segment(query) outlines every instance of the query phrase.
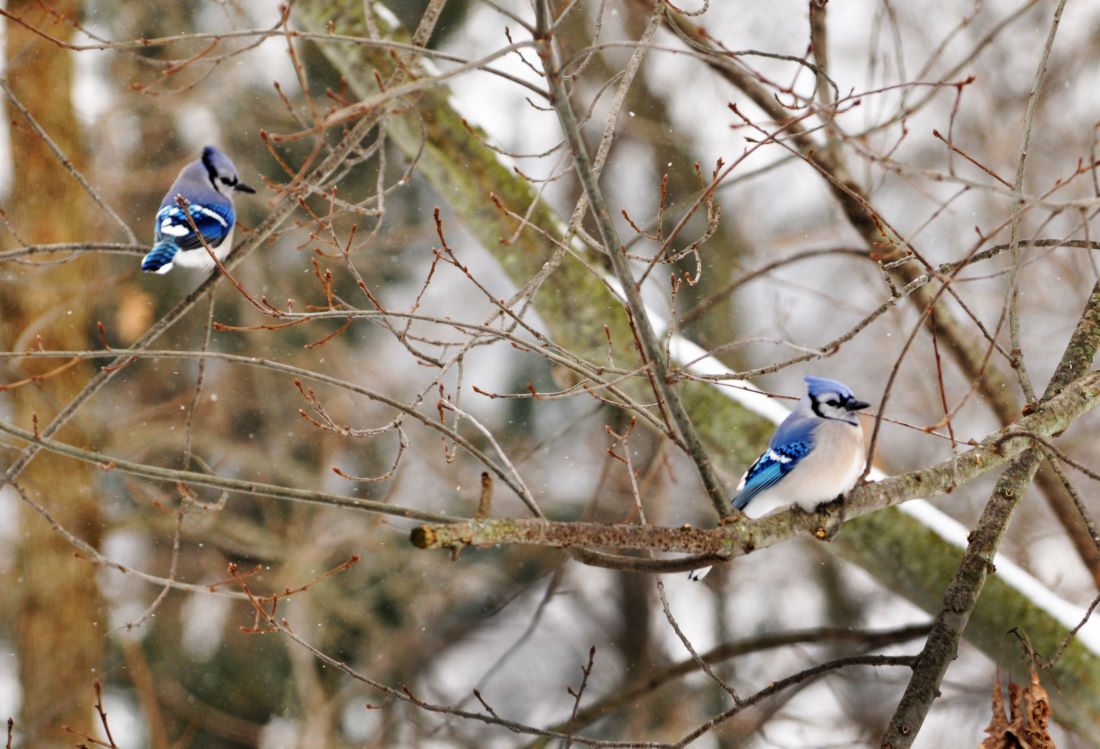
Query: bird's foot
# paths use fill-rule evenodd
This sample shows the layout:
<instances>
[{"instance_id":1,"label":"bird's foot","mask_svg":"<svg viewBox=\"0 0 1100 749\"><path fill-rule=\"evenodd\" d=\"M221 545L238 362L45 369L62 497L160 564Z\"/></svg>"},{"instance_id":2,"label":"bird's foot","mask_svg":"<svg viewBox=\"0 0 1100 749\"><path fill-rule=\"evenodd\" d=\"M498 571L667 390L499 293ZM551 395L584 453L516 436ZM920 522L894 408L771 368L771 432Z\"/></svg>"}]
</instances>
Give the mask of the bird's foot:
<instances>
[{"instance_id":1,"label":"bird's foot","mask_svg":"<svg viewBox=\"0 0 1100 749\"><path fill-rule=\"evenodd\" d=\"M842 494L831 500L819 504L816 509L817 516L823 521L822 525L812 530L813 534L817 539L828 542L834 538L844 521L846 513L846 506L844 502L844 497Z\"/></svg>"}]
</instances>

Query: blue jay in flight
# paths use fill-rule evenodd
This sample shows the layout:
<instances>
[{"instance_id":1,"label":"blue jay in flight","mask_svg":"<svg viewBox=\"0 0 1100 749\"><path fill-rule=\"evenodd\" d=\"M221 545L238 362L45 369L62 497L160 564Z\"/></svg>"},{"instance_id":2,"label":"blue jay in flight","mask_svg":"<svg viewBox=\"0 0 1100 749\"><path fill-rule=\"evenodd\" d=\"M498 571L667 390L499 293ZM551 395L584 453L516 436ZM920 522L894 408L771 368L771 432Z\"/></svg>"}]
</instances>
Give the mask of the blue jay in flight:
<instances>
[{"instance_id":1,"label":"blue jay in flight","mask_svg":"<svg viewBox=\"0 0 1100 749\"><path fill-rule=\"evenodd\" d=\"M856 399L848 387L831 379L806 376L807 393L779 426L769 442L768 448L747 470L732 501L734 507L754 519L778 509L786 509L793 505L812 513L821 504L839 498L854 486L864 467L865 455L862 429L856 412L868 407L868 403ZM709 567L688 573L692 580L702 579Z\"/></svg>"},{"instance_id":2,"label":"blue jay in flight","mask_svg":"<svg viewBox=\"0 0 1100 749\"><path fill-rule=\"evenodd\" d=\"M231 248L235 217L231 194L236 191L255 193L254 189L240 181L235 166L226 155L213 146L203 148L201 158L185 166L165 196L156 216L155 245L142 261L142 270L161 274L166 273L176 264L185 267L207 269L215 266L203 244L203 239L220 260L227 256ZM177 200L178 195L186 200L191 222ZM192 221L198 232L192 229Z\"/></svg>"}]
</instances>

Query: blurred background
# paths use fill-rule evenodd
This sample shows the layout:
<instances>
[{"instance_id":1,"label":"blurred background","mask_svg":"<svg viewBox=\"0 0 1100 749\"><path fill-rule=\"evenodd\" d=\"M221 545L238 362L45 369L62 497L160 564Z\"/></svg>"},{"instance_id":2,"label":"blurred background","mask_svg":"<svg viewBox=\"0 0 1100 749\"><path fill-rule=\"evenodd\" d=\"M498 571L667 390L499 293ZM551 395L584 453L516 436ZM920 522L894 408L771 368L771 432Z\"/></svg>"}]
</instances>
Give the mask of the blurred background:
<instances>
[{"instance_id":1,"label":"blurred background","mask_svg":"<svg viewBox=\"0 0 1100 749\"><path fill-rule=\"evenodd\" d=\"M8 2L3 11L5 114L0 151L0 351L0 420L26 431L46 426L111 358L21 356L31 350L94 352L133 345L168 314L174 322L90 396L54 438L87 451L93 463L42 451L0 499L0 714L15 718L14 746L72 746L83 740L62 725L109 743L95 711L95 681L118 747L508 747L538 744L539 736L404 701L336 667L435 704L608 741L675 743L730 706L730 696L699 670L675 679L666 669L691 658L664 612L655 575L589 566L554 548L505 545L451 555L412 548L402 510L472 518L486 468L494 471L493 516L531 515L501 476L513 478L551 519L639 522L709 527L718 521L690 460L651 425L655 406L589 218L570 220L581 194L532 40L529 2L175 2ZM655 10L647 0L551 3L563 70L592 153L608 138L601 184L652 311L764 391L797 399L806 373L839 379L884 414L873 463L889 475L920 469L956 455L1006 422L1027 400L1009 360L1009 304L1017 287L1022 363L1041 394L1094 287L1100 6L1070 4L1061 19L1030 131L1021 196L1013 193L1035 77L1056 3L726 3ZM811 665L856 652L916 653L914 634L868 635L929 622L945 583L920 565L941 553L918 542L871 565L801 538L736 559L694 585L681 574L661 576L671 615L697 651L742 646L737 657L716 658L716 672L744 697ZM802 683L705 731L693 746L874 746L910 675L907 668L858 668ZM257 195L236 195L237 240L249 246L233 277L174 315L205 276L181 269L160 277L140 272L160 202L179 170L210 143L226 151ZM1100 556L1050 474L1016 516L1002 550L1065 601L1084 607L1097 595ZM1010 612L978 636L1002 649L964 646L916 746L978 745L996 673L1026 680ZM691 411L728 490L764 445L772 425L720 398L724 406ZM113 471L94 456L304 490L312 503ZM990 257L934 284L942 302L929 324L918 293L830 348L920 271L985 251ZM992 473L936 500L937 507L972 528L997 477ZM292 591L276 608L300 642L265 627L226 569L235 562L257 597ZM1096 415L1084 415L1057 444L1080 462L1097 466ZM1055 727L1058 746L1096 746L1098 710ZM6 433L0 442L0 468L11 471L26 443ZM332 496L386 503L393 514L333 505ZM691 386L706 394L740 387L737 378ZM1085 507L1096 508L1095 485L1079 483ZM1084 682L1098 672L1088 659L1077 667ZM766 637L805 630L780 647ZM264 302L299 318L264 314ZM1004 247L1016 234L1019 262Z\"/></svg>"}]
</instances>

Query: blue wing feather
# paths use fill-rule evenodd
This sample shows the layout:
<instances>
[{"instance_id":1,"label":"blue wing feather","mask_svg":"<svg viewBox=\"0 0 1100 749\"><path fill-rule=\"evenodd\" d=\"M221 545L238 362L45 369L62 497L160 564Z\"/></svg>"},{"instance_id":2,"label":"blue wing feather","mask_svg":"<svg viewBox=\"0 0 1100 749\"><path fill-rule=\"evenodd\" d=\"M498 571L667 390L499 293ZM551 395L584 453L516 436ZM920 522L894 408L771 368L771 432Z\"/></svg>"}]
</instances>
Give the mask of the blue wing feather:
<instances>
[{"instance_id":1,"label":"blue wing feather","mask_svg":"<svg viewBox=\"0 0 1100 749\"><path fill-rule=\"evenodd\" d=\"M173 259L179 250L179 247L171 240L165 240L157 243L145 257L142 262L141 270L149 272L167 272L160 269L171 263Z\"/></svg>"},{"instance_id":2,"label":"blue wing feather","mask_svg":"<svg viewBox=\"0 0 1100 749\"><path fill-rule=\"evenodd\" d=\"M203 239L211 248L219 246L232 228L235 219L231 203L225 205L209 203L204 205L193 203L189 205L188 209L198 233L193 229L182 208L176 203L162 205L157 214L155 237L157 241L172 240L182 250L198 249L203 247Z\"/></svg>"},{"instance_id":3,"label":"blue wing feather","mask_svg":"<svg viewBox=\"0 0 1100 749\"><path fill-rule=\"evenodd\" d=\"M816 424L813 420L802 418L795 414L791 414L782 423L770 440L768 450L755 461L746 473L742 489L732 500L734 507L741 510L757 495L774 486L797 465L800 460L812 450L814 444L813 435Z\"/></svg>"}]
</instances>

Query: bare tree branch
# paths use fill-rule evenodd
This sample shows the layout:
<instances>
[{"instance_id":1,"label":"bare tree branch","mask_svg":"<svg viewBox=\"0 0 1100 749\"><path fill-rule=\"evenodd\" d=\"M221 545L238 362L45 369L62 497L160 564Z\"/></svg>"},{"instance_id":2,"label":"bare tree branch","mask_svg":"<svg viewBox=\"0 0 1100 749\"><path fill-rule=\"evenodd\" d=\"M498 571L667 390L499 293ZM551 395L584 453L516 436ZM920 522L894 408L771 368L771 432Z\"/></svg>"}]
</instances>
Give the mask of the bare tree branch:
<instances>
[{"instance_id":1,"label":"bare tree branch","mask_svg":"<svg viewBox=\"0 0 1100 749\"><path fill-rule=\"evenodd\" d=\"M813 514L788 511L754 521L736 520L716 529L666 528L655 526L552 522L528 519L493 519L452 524L420 526L412 531L411 542L419 548L459 548L463 546L490 546L509 543L567 547L581 546L650 549L698 554L720 554L734 557L782 542L801 532L821 529L833 518L828 510ZM1016 436L1005 440L1003 435L1027 431L1044 437L1064 431L1073 421L1100 403L1100 372L1092 372L1073 382L1031 414L993 434L967 452L931 467L855 487L846 498L847 517L852 518L915 498L926 498L946 493L1010 461L1030 447L1028 440ZM688 560L688 569L704 565Z\"/></svg>"}]
</instances>

